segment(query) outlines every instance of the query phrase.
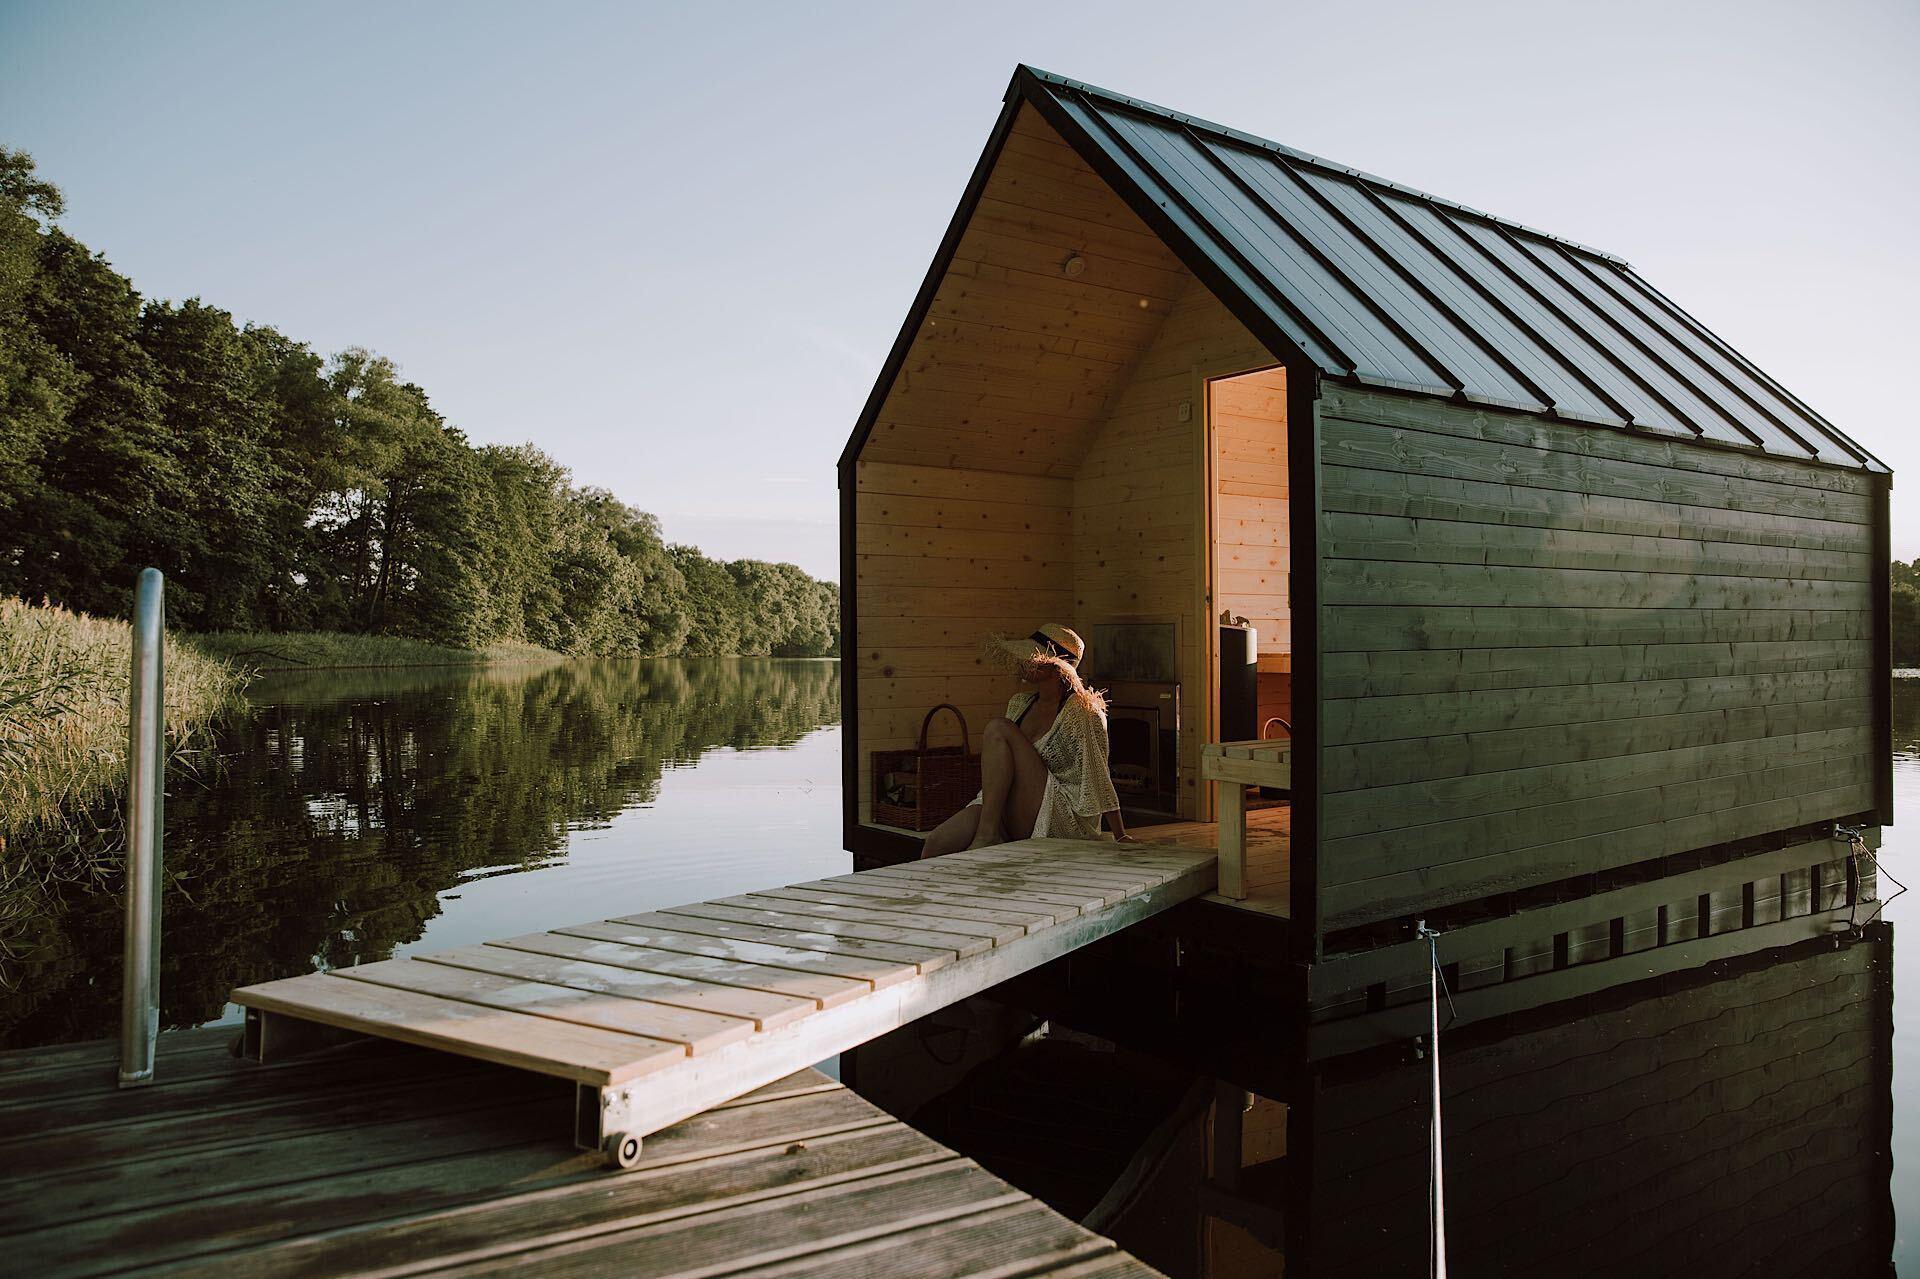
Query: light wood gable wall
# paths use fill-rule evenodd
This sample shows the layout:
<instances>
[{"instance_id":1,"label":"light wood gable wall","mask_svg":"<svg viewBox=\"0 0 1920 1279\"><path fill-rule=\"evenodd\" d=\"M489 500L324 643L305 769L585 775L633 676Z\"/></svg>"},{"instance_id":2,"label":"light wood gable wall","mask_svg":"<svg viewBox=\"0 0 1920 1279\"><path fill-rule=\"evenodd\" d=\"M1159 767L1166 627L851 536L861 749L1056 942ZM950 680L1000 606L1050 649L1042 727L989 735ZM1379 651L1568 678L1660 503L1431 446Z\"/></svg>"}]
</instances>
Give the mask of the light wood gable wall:
<instances>
[{"instance_id":1,"label":"light wood gable wall","mask_svg":"<svg viewBox=\"0 0 1920 1279\"><path fill-rule=\"evenodd\" d=\"M986 631L1022 634L1053 618L1084 629L1108 621L1171 620L1180 625L1182 677L1191 708L1206 680L1204 377L1271 365L1273 358L1031 109L1023 107L855 467L855 587L860 818L871 814L871 751L911 745L925 709L943 700L961 707L974 731L1003 710L1010 683L982 651ZM1194 796L1200 726L1189 719L1182 754L1184 794Z\"/></svg>"},{"instance_id":2,"label":"light wood gable wall","mask_svg":"<svg viewBox=\"0 0 1920 1279\"><path fill-rule=\"evenodd\" d=\"M1326 926L1351 925L1867 812L1875 804L1873 615L1869 584L1874 500L1862 474L1379 393L1329 388L1321 400L1323 479L1323 832L1318 877Z\"/></svg>"},{"instance_id":3,"label":"light wood gable wall","mask_svg":"<svg viewBox=\"0 0 1920 1279\"><path fill-rule=\"evenodd\" d=\"M911 745L926 708L947 701L963 709L975 734L1004 708L1009 682L983 655L986 632L1025 634L1042 620L1075 618L1074 478L1108 418L1108 409L1191 281L1171 253L1030 108L1022 107L935 297L854 467L856 628L848 654L857 663L859 818L871 817L871 751ZM935 742L955 741L950 725L940 729Z\"/></svg>"}]
</instances>

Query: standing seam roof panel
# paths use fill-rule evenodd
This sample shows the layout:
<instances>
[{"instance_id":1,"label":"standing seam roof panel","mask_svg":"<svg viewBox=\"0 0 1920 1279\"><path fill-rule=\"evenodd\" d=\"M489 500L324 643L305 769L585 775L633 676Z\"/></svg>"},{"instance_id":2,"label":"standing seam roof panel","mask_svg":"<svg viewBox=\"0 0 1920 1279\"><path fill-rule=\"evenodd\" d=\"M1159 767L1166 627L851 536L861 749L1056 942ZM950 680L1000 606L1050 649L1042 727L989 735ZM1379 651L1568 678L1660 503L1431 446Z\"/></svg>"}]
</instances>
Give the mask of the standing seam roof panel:
<instances>
[{"instance_id":1,"label":"standing seam roof panel","mask_svg":"<svg viewBox=\"0 0 1920 1279\"><path fill-rule=\"evenodd\" d=\"M1260 138L1029 68L1021 68L1014 89L1049 108L1076 148L1103 159L1127 182L1137 207L1152 204L1212 270L1208 282L1234 291L1223 299L1270 322L1331 378L1555 414L1579 422L1652 431L1805 461L1886 471L1885 466L1642 279L1618 258Z\"/></svg>"},{"instance_id":2,"label":"standing seam roof panel","mask_svg":"<svg viewBox=\"0 0 1920 1279\"><path fill-rule=\"evenodd\" d=\"M1518 314L1527 318L1536 337L1558 353L1565 366L1592 375L1630 415L1633 426L1692 437L1696 434L1674 421L1672 411L1646 392L1646 388L1624 370L1606 349L1596 346L1589 335L1553 312L1479 248L1454 220L1436 208L1388 194L1380 200L1428 235L1438 249L1452 257L1463 277L1476 279Z\"/></svg>"},{"instance_id":3,"label":"standing seam roof panel","mask_svg":"<svg viewBox=\"0 0 1920 1279\"><path fill-rule=\"evenodd\" d=\"M1663 422L1692 434L1745 444L1752 442L1731 428L1715 407L1703 403L1639 349L1616 332L1608 332L1588 306L1538 260L1498 228L1454 218L1456 228L1584 334L1660 407Z\"/></svg>"},{"instance_id":4,"label":"standing seam roof panel","mask_svg":"<svg viewBox=\"0 0 1920 1279\"><path fill-rule=\"evenodd\" d=\"M1358 184L1337 182L1304 167L1294 175L1338 208L1405 268L1415 273L1452 311L1459 323L1516 367L1548 399L1555 411L1615 426L1627 425L1626 413L1580 379L1562 357L1506 312L1482 283L1460 273L1418 231L1395 220L1395 214L1379 198Z\"/></svg>"},{"instance_id":5,"label":"standing seam roof panel","mask_svg":"<svg viewBox=\"0 0 1920 1279\"><path fill-rule=\"evenodd\" d=\"M1368 371L1403 382L1452 389L1436 368L1399 342L1368 311L1366 300L1357 296L1302 247L1291 228L1257 216L1236 193L1223 189L1181 136L1118 113L1114 120L1149 158L1160 162L1160 176L1172 187L1217 215L1213 230L1220 238L1230 238L1239 252L1291 288L1295 299L1314 310L1321 322L1337 331L1357 360L1356 371Z\"/></svg>"},{"instance_id":6,"label":"standing seam roof panel","mask_svg":"<svg viewBox=\"0 0 1920 1279\"><path fill-rule=\"evenodd\" d=\"M1618 278L1645 299L1665 327L1710 353L1758 394L1763 394L1777 407L1777 411L1822 454L1831 454L1840 459L1851 458L1868 469L1880 469L1879 461L1826 419L1747 360L1632 269L1623 265L1618 269Z\"/></svg>"},{"instance_id":7,"label":"standing seam roof panel","mask_svg":"<svg viewBox=\"0 0 1920 1279\"><path fill-rule=\"evenodd\" d=\"M1776 395L1746 376L1721 354L1682 330L1656 302L1636 293L1623 270L1611 267L1598 268L1576 260L1576 264L1614 303L1635 316L1638 322L1685 356L1707 376L1707 384L1717 394L1730 393L1750 411L1739 415L1744 426L1761 436L1769 450L1789 454L1797 449L1811 457L1819 455L1819 445L1793 423L1800 415L1788 408Z\"/></svg>"},{"instance_id":8,"label":"standing seam roof panel","mask_svg":"<svg viewBox=\"0 0 1920 1279\"><path fill-rule=\"evenodd\" d=\"M1515 245L1584 306L1622 335L1632 349L1639 351L1667 380L1667 384L1686 396L1688 404L1703 416L1695 420L1709 436L1733 443L1765 444L1760 432L1744 423L1743 417L1758 418L1758 413L1735 413L1727 402L1732 396L1717 397L1703 383L1701 372L1686 352L1674 348L1669 340L1627 309L1611 302L1601 287L1578 264L1549 245L1544 246L1520 242ZM1779 437L1791 454L1807 458L1809 451L1791 438Z\"/></svg>"},{"instance_id":9,"label":"standing seam roof panel","mask_svg":"<svg viewBox=\"0 0 1920 1279\"><path fill-rule=\"evenodd\" d=\"M1353 362L1325 330L1321 329L1298 301L1248 272L1239 262L1216 251L1210 254L1216 267L1241 289L1242 296L1253 303L1329 375L1344 376L1353 372ZM1106 135L1107 123L1090 107L1084 107L1071 96L1059 95L1055 102L1086 132L1088 139L1192 240L1204 248L1214 236L1201 213L1189 213L1142 163Z\"/></svg>"},{"instance_id":10,"label":"standing seam roof panel","mask_svg":"<svg viewBox=\"0 0 1920 1279\"><path fill-rule=\"evenodd\" d=\"M1374 244L1351 234L1336 216L1320 206L1316 194L1304 188L1284 164L1244 164L1225 147L1215 151L1267 200L1271 213L1286 220L1340 266L1357 287L1364 288L1381 308L1391 310L1402 325L1410 329L1437 358L1449 358L1453 379L1465 392L1533 410L1548 408L1536 388L1528 386L1491 359L1479 342L1406 282L1407 268Z\"/></svg>"}]
</instances>

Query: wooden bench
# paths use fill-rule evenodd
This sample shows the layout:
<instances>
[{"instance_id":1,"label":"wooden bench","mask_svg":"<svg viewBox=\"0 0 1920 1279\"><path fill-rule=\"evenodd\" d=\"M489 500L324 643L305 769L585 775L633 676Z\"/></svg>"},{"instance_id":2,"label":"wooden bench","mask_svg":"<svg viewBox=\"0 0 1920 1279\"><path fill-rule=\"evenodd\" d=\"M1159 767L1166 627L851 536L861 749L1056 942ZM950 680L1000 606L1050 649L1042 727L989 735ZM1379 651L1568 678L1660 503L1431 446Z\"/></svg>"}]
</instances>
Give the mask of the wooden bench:
<instances>
[{"instance_id":1,"label":"wooden bench","mask_svg":"<svg viewBox=\"0 0 1920 1279\"><path fill-rule=\"evenodd\" d=\"M1246 789L1251 786L1291 789L1290 757L1291 743L1285 740L1263 740L1203 745L1201 765L1202 781L1215 785L1218 828L1218 893L1241 901L1248 896L1247 863Z\"/></svg>"}]
</instances>

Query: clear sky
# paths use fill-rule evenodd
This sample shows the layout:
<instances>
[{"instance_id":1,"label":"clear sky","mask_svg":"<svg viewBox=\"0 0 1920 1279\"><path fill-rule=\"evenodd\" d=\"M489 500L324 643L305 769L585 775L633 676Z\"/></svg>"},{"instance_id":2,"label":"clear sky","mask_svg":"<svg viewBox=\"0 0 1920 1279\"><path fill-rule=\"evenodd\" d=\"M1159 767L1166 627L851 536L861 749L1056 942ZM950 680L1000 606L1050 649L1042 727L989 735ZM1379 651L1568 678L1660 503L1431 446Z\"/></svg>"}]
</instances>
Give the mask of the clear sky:
<instances>
[{"instance_id":1,"label":"clear sky","mask_svg":"<svg viewBox=\"0 0 1920 1279\"><path fill-rule=\"evenodd\" d=\"M1896 469L1894 553L1920 555L1920 452L1912 426L1920 307L1920 7L1913 0L1367 3L836 4L82 3L0 0L0 141L29 150L69 198L65 225L155 297L196 296L332 351L358 343L390 356L477 442L535 442L589 482L661 517L667 536L719 556L788 559L821 576L836 576L834 461L946 225L1019 61L1211 118L1615 252Z\"/></svg>"}]
</instances>

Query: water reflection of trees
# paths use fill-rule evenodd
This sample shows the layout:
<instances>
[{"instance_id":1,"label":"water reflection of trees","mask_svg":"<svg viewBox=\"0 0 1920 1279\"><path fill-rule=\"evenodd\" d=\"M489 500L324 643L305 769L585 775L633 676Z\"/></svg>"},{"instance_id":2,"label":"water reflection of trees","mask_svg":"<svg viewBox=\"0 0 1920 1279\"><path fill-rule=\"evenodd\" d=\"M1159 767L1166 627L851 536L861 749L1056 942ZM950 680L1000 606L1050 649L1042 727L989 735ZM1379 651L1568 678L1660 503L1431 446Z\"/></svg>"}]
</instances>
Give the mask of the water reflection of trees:
<instances>
[{"instance_id":1,"label":"water reflection of trees","mask_svg":"<svg viewBox=\"0 0 1920 1279\"><path fill-rule=\"evenodd\" d=\"M265 704L225 730L218 776L170 788L166 855L178 878L165 897L162 993L165 1024L190 1024L218 1017L232 986L333 965L378 959L421 935L444 890L477 873L534 866L563 855L570 828L598 825L655 796L664 768L694 762L708 749L782 746L838 718L837 666L827 662L716 658L708 661L597 661L541 668L490 668L467 672L332 672L277 678L254 693ZM114 1033L121 916L109 895L76 889L56 895L28 920L14 943L23 959L0 998L0 1043L49 1043Z\"/></svg>"}]
</instances>

